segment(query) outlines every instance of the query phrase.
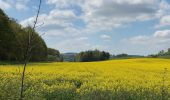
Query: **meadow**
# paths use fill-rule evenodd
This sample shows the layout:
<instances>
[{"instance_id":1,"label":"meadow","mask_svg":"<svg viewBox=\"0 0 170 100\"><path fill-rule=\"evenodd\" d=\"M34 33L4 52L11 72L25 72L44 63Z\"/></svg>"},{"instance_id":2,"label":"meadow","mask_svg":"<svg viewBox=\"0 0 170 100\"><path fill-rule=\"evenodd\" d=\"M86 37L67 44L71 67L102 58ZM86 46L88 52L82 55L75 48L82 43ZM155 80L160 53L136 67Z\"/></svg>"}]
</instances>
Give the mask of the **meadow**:
<instances>
[{"instance_id":1,"label":"meadow","mask_svg":"<svg viewBox=\"0 0 170 100\"><path fill-rule=\"evenodd\" d=\"M29 64L26 70L25 86L24 91L24 100L166 100L170 99L170 67L170 60L166 59L141 58L140 58L138 59L129 59L113 60L98 62L79 62L73 63L69 62L59 63L33 63ZM0 100L18 100L19 96L20 84L21 77L22 65L0 65Z\"/></svg>"}]
</instances>

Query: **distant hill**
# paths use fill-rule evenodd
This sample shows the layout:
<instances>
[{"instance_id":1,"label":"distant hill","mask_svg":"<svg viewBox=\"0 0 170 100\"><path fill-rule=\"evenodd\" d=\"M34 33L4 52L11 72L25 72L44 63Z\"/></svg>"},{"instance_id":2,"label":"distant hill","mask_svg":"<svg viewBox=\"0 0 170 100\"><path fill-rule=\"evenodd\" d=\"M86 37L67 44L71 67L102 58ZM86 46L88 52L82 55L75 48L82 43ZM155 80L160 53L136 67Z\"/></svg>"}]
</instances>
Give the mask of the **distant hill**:
<instances>
[{"instance_id":1,"label":"distant hill","mask_svg":"<svg viewBox=\"0 0 170 100\"><path fill-rule=\"evenodd\" d=\"M63 61L66 62L74 62L75 60L75 56L76 58L77 53L64 53L62 55L63 57Z\"/></svg>"}]
</instances>

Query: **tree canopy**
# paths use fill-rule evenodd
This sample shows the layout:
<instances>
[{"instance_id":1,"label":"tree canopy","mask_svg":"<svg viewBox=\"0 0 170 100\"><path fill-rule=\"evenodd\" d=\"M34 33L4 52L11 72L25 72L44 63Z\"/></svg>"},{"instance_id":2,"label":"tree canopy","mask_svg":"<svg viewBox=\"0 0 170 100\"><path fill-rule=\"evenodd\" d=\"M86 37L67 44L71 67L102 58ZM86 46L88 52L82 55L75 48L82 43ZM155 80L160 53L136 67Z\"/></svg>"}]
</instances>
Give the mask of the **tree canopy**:
<instances>
[{"instance_id":1,"label":"tree canopy","mask_svg":"<svg viewBox=\"0 0 170 100\"><path fill-rule=\"evenodd\" d=\"M48 61L59 61L57 62L63 61L63 58L58 50L52 48L48 48L47 53L48 51Z\"/></svg>"},{"instance_id":2,"label":"tree canopy","mask_svg":"<svg viewBox=\"0 0 170 100\"><path fill-rule=\"evenodd\" d=\"M26 45L28 44L28 35L30 31L33 31L32 49L31 56L30 60L33 61L43 61L47 59L47 48L46 44L39 34L34 30L30 27L28 27L24 28L13 19L9 18L0 8L0 60L4 60L11 61L19 60L21 61L23 60L26 49Z\"/></svg>"},{"instance_id":3,"label":"tree canopy","mask_svg":"<svg viewBox=\"0 0 170 100\"><path fill-rule=\"evenodd\" d=\"M108 52L96 50L88 50L90 51L80 52L81 53L77 54L76 59L76 61L84 62L99 61L108 60L110 58L110 54Z\"/></svg>"}]
</instances>

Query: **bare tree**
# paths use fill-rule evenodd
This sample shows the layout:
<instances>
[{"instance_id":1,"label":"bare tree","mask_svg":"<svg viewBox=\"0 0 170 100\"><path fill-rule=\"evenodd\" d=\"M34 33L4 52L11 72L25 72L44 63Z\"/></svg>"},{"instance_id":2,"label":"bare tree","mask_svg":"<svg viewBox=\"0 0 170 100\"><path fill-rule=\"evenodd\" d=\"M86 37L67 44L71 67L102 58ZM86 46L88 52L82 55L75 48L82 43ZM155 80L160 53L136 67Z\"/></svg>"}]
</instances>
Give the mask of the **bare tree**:
<instances>
[{"instance_id":1,"label":"bare tree","mask_svg":"<svg viewBox=\"0 0 170 100\"><path fill-rule=\"evenodd\" d=\"M42 0L39 0L39 4L38 9L34 23L32 28L28 33L28 42L26 46L26 50L24 56L24 63L21 79L21 85L20 96L20 100L23 100L24 96L23 94L24 92L24 83L26 68L28 63L29 63L31 56L31 52L33 47L33 43L32 45L34 38L34 31L36 27L38 21L39 15L41 8Z\"/></svg>"}]
</instances>

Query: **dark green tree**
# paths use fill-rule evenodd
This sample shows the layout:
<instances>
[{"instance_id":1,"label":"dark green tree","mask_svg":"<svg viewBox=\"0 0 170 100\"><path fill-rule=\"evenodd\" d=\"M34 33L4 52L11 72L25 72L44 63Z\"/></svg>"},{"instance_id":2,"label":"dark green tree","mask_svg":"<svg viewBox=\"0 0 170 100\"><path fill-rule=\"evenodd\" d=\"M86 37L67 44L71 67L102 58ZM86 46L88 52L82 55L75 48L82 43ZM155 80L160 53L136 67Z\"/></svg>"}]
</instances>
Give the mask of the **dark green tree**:
<instances>
[{"instance_id":1,"label":"dark green tree","mask_svg":"<svg viewBox=\"0 0 170 100\"><path fill-rule=\"evenodd\" d=\"M80 52L81 53L77 54L76 59L76 61L84 62L99 61L108 60L110 58L110 54L108 52L96 50L88 50L90 51Z\"/></svg>"},{"instance_id":2,"label":"dark green tree","mask_svg":"<svg viewBox=\"0 0 170 100\"><path fill-rule=\"evenodd\" d=\"M48 59L46 60L51 61L63 61L63 58L59 51L51 48L48 48L47 53L48 51Z\"/></svg>"},{"instance_id":3,"label":"dark green tree","mask_svg":"<svg viewBox=\"0 0 170 100\"><path fill-rule=\"evenodd\" d=\"M30 27L22 28L22 26L18 24L16 20L12 19L10 19L0 8L0 60L5 61L22 61L24 60L24 56L28 42L29 33L32 32L33 36L32 43L33 46L32 47L30 59L30 61L45 61L47 58L47 47L44 41L38 33Z\"/></svg>"},{"instance_id":4,"label":"dark green tree","mask_svg":"<svg viewBox=\"0 0 170 100\"><path fill-rule=\"evenodd\" d=\"M10 26L11 22L7 15L0 9L0 60L15 60L16 58L16 54L17 56L16 51L17 51L15 47L17 46L15 42L16 40L16 36L14 32L13 31Z\"/></svg>"}]
</instances>

